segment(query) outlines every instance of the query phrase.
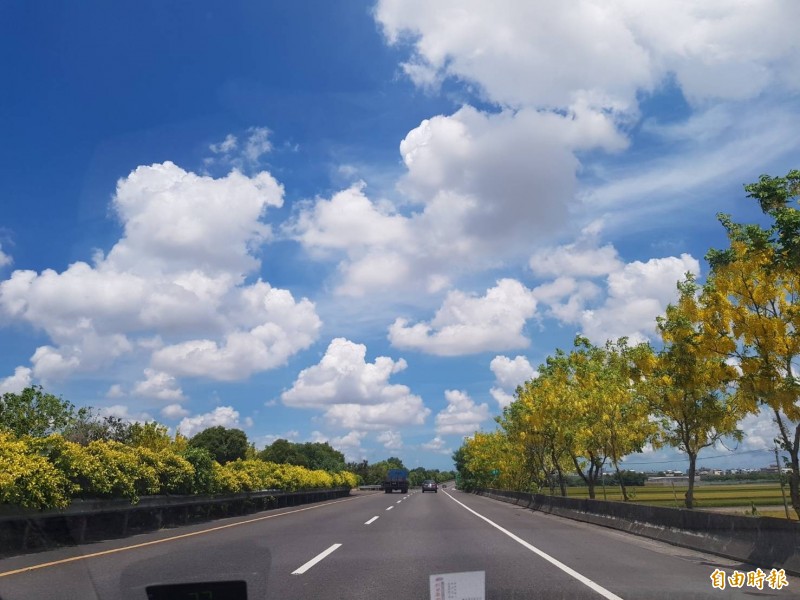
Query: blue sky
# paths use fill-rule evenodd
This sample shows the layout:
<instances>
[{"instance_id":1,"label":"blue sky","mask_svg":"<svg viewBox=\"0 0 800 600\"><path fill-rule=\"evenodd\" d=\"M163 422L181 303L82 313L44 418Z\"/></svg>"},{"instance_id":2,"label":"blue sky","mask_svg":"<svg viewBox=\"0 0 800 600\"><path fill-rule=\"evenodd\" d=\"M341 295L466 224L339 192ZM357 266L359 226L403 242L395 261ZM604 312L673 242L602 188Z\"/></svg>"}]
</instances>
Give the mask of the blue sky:
<instances>
[{"instance_id":1,"label":"blue sky","mask_svg":"<svg viewBox=\"0 0 800 600\"><path fill-rule=\"evenodd\" d=\"M133 419L154 418L188 434L216 424L240 427L261 447L273 439L328 440L353 459L401 456L409 466L451 468L450 454L466 433L493 426L492 418L549 354L582 333L598 343L622 335L655 342L654 319L674 297L674 282L688 270L705 274L704 253L726 241L714 214L722 210L745 222L760 218L753 202L744 198L741 184L797 167L800 55L793 29L800 12L795 2L582 2L408 2L229 3L4 3L0 8L0 161L0 391L14 391L33 382L74 402ZM749 436L732 457L709 460L707 466L761 466L770 462L771 422L762 414L742 423ZM631 466L682 467L674 452L657 451L630 458Z\"/></svg>"}]
</instances>

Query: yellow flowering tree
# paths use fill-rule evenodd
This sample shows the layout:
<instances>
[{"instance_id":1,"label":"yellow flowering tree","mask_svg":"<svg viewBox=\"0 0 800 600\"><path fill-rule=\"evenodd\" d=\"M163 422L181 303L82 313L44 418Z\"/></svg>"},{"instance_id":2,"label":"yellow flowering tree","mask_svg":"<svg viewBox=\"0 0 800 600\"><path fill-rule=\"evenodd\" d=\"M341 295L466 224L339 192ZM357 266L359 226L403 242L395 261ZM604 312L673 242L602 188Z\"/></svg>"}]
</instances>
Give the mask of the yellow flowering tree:
<instances>
[{"instance_id":1,"label":"yellow flowering tree","mask_svg":"<svg viewBox=\"0 0 800 600\"><path fill-rule=\"evenodd\" d=\"M742 404L728 392L737 375L735 368L726 362L726 354L720 351L716 331L706 320L707 315L698 298L699 287L691 274L687 274L686 279L678 284L680 294L678 302L667 307L665 316L658 317L658 329L663 341L663 347L650 365L649 374L642 387L648 398L653 415L660 422L656 445L670 445L686 453L689 460L688 476L689 483L685 498L686 508L694 507L694 488L697 457L702 449L713 446L721 439L727 436L741 438L741 432L737 429L738 423L745 413Z\"/></svg>"},{"instance_id":2,"label":"yellow flowering tree","mask_svg":"<svg viewBox=\"0 0 800 600\"><path fill-rule=\"evenodd\" d=\"M778 431L777 440L782 450L789 454L789 485L793 508L800 517L800 380L800 230L800 211L794 205L800 195L800 171L795 170L782 177L762 176L759 182L745 186L748 196L757 200L763 212L773 220L769 228L734 223L726 214L719 219L728 232L729 248L722 250L712 250L706 255L712 269L703 299L709 310L709 324L715 328L718 349L737 361L741 371L737 384L737 397L755 411L761 406L772 412Z\"/></svg>"}]
</instances>

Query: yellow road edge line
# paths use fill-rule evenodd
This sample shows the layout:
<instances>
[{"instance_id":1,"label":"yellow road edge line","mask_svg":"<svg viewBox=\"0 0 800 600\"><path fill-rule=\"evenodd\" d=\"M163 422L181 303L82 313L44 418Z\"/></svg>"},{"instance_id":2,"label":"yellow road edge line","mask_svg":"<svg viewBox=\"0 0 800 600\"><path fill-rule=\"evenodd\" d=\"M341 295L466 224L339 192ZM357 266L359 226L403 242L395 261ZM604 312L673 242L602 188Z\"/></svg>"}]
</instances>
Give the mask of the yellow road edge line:
<instances>
[{"instance_id":1,"label":"yellow road edge line","mask_svg":"<svg viewBox=\"0 0 800 600\"><path fill-rule=\"evenodd\" d=\"M234 523L227 524L199 531L182 534L175 536L97 552L34 565L0 573L0 578L31 571L111 554L191 537L251 523L319 508L368 496L357 496L315 506L307 507L277 514L268 515Z\"/></svg>"}]
</instances>

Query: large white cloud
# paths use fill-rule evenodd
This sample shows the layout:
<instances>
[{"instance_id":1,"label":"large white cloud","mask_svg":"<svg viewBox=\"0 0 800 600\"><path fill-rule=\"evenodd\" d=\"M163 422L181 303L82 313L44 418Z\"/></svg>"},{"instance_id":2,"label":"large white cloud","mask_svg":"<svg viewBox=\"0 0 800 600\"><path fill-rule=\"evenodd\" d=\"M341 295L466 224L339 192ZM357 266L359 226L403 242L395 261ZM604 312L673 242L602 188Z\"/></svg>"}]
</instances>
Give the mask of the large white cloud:
<instances>
[{"instance_id":1,"label":"large white cloud","mask_svg":"<svg viewBox=\"0 0 800 600\"><path fill-rule=\"evenodd\" d=\"M742 1L716 0L699 4L690 0L644 3L634 0L586 0L575 4L545 0L534 2L381 0L373 13L388 42L409 53L402 68L421 87L436 87L444 78L459 82L465 99L476 94L496 107L482 110L467 104L452 114L433 115L408 132L399 149L407 170L398 188L414 204L401 216L392 213L388 239L371 243L374 234L353 239L324 226L321 216L307 209L302 231L294 233L307 247L336 249L343 254L339 291L355 296L386 288L402 291L412 285L434 291L448 287L463 273L487 270L563 232L570 214L592 217L608 213L618 228L647 211L669 215L669 207L686 200L685 193L775 157L796 154L794 93L800 86L800 60L790 23L800 15L800 5L790 0ZM645 165L639 159L631 170L607 169L595 150L624 151L633 125L642 119L638 100L674 86L691 102L690 118L665 125L648 120L643 130L661 137L678 135L691 144L670 144L678 150ZM597 272L616 259L607 247L598 251L596 265L574 258ZM583 160L601 165L581 188L577 183ZM361 201L359 224L367 214L387 216L376 199L368 205ZM711 120L721 134L709 138L705 128ZM759 102L757 111L742 100ZM699 126L704 136L691 134ZM558 256L548 266L558 268Z\"/></svg>"},{"instance_id":2,"label":"large white cloud","mask_svg":"<svg viewBox=\"0 0 800 600\"><path fill-rule=\"evenodd\" d=\"M111 270L124 273L161 272L189 274L199 269L207 275L248 273L259 265L251 251L270 234L270 228L261 220L268 207L280 207L283 202L283 188L268 172L262 172L249 177L235 170L225 177L216 179L187 172L170 162L136 169L118 184L113 206L124 225L124 236L110 252L104 263Z\"/></svg>"},{"instance_id":3,"label":"large white cloud","mask_svg":"<svg viewBox=\"0 0 800 600\"><path fill-rule=\"evenodd\" d=\"M30 368L19 366L15 368L14 374L0 380L0 395L7 393L18 393L32 384L32 372Z\"/></svg>"},{"instance_id":4,"label":"large white cloud","mask_svg":"<svg viewBox=\"0 0 800 600\"><path fill-rule=\"evenodd\" d=\"M519 385L539 375L525 356L518 355L513 359L506 356L498 355L493 358L490 364L490 369L494 374L497 385L491 388L490 393L501 409L509 405L514 399L512 393Z\"/></svg>"},{"instance_id":5,"label":"large white cloud","mask_svg":"<svg viewBox=\"0 0 800 600\"><path fill-rule=\"evenodd\" d=\"M800 7L790 0L760 2L716 0L699 5L689 0L645 4L634 0L566 2L468 1L381 0L373 13L388 42L410 52L402 68L421 87L435 87L445 78L460 82L466 99L476 95L496 105L491 111L466 104L452 114L433 115L408 132L399 148L407 172L399 179L402 213L384 199L368 199L361 188L347 190L303 208L289 232L314 254L340 256L338 292L358 296L389 289L396 293L421 286L430 293L445 289L464 274L495 267L564 231L571 214L596 215L610 212L617 223L644 209L664 212L686 190L732 174L732 164L748 164L796 150L794 119L772 117L800 86L800 56L793 41L790 15L800 16ZM597 162L597 151L616 152L626 149L631 126L641 119L639 99L675 83L699 116L723 104L730 133L669 156L628 173L611 173L601 168L587 190L577 185L583 155ZM767 97L757 123L740 107L740 100ZM587 267L601 270L616 258L605 249L597 255L601 262ZM642 203L640 198L656 194L663 202ZM785 37L775 40L774 22ZM764 30L771 30L769 43L762 43ZM560 266L556 256L549 268Z\"/></svg>"},{"instance_id":6,"label":"large white cloud","mask_svg":"<svg viewBox=\"0 0 800 600\"><path fill-rule=\"evenodd\" d=\"M92 263L75 262L62 272L18 270L0 284L0 319L25 322L43 331L53 343L39 347L31 359L34 376L41 379L59 379L78 371L91 372L109 367L121 358L143 363L152 355L152 368L169 376L194 376L233 381L284 364L288 357L314 342L321 324L313 304L305 299L296 302L289 291L277 289L262 281L246 283L246 276L260 266L257 250L270 236L270 227L263 221L267 208L282 206L284 190L269 173L261 172L249 177L235 170L221 179L196 175L168 162L135 169L128 177L119 180L112 205L123 226L123 235L105 256L98 251ZM143 395L165 397L163 391ZM177 400L181 395L173 393L169 399Z\"/></svg>"},{"instance_id":7,"label":"large white cloud","mask_svg":"<svg viewBox=\"0 0 800 600\"><path fill-rule=\"evenodd\" d=\"M373 363L366 362L366 345L354 343L344 338L333 339L319 363L301 371L290 389L283 392L281 398L284 404L292 407L325 409L325 417L331 425L355 430L370 429L381 429L409 424L422 424L430 412L419 396L412 394L408 386L388 382L391 376L405 369L407 365L404 359L394 360L388 357L377 357Z\"/></svg>"},{"instance_id":8,"label":"large white cloud","mask_svg":"<svg viewBox=\"0 0 800 600\"><path fill-rule=\"evenodd\" d=\"M512 106L532 105L542 107L570 105L578 95L589 97L598 107L635 107L637 92L651 90L669 74L673 74L688 97L698 102L704 99L753 97L769 85L797 86L797 54L791 25L800 17L800 7L791 0L748 1L714 0L698 3L691 0L672 0L655 3L635 0L587 0L569 4L558 0L482 2L478 0L446 0L434 3L423 0L380 0L374 13L390 43L409 43L413 54L405 65L406 73L421 86L449 77L476 83L489 101Z\"/></svg>"},{"instance_id":9,"label":"large white cloud","mask_svg":"<svg viewBox=\"0 0 800 600\"><path fill-rule=\"evenodd\" d=\"M389 338L392 344L399 348L410 348L437 355L453 356L526 347L529 343L523 332L526 321L535 315L537 303L531 291L514 279L501 279L481 297L470 296L460 291L451 291L431 321L411 324L406 319L398 318L389 328Z\"/></svg>"},{"instance_id":10,"label":"large white cloud","mask_svg":"<svg viewBox=\"0 0 800 600\"><path fill-rule=\"evenodd\" d=\"M610 118L578 106L565 115L526 110L488 114L466 105L451 116L439 115L423 121L399 145L407 172L398 185L412 207L402 214L389 201L369 198L361 184L303 207L286 230L316 257L341 256L339 292L355 296L391 288L398 291L422 284L428 293L440 290L461 274L496 266L507 258L521 255L535 235L546 238L565 224L576 192L577 150L593 148L622 149L627 141L616 131Z\"/></svg>"},{"instance_id":11,"label":"large white cloud","mask_svg":"<svg viewBox=\"0 0 800 600\"><path fill-rule=\"evenodd\" d=\"M474 433L490 415L487 403L476 404L467 393L459 390L445 390L445 397L448 405L436 415L436 430L437 436L454 434L465 435Z\"/></svg>"},{"instance_id":12,"label":"large white cloud","mask_svg":"<svg viewBox=\"0 0 800 600\"><path fill-rule=\"evenodd\" d=\"M699 261L688 254L625 263L618 256L615 248L610 244L600 247L597 230L587 234L586 230L575 243L540 250L531 258L530 267L538 276L564 274L534 288L532 293L546 308L543 313L561 322L580 326L583 333L594 343L601 344L608 340L625 336L635 343L654 338L656 331L656 318L664 313L668 304L677 300L677 282L685 278L686 273L700 274ZM596 281L602 275L603 281Z\"/></svg>"},{"instance_id":13,"label":"large white cloud","mask_svg":"<svg viewBox=\"0 0 800 600\"><path fill-rule=\"evenodd\" d=\"M668 304L677 300L677 282L683 279L688 271L696 275L700 272L699 261L687 254L683 254L679 257L671 257L652 259L645 262L636 261L626 264L622 270L608 275L608 296L603 305L597 308L583 310L580 319L584 334L593 342L599 344L608 340L626 336L634 343L645 341L656 334L656 317L664 314Z\"/></svg>"}]
</instances>

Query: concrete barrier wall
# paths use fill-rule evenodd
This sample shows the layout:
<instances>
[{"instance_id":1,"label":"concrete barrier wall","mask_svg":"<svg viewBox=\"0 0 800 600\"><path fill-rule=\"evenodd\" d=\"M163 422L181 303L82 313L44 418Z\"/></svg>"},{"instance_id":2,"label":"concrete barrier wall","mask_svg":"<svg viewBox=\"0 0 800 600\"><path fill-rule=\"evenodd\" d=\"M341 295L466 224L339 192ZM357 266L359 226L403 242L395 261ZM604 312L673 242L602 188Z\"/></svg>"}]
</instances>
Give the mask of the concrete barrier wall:
<instances>
[{"instance_id":1,"label":"concrete barrier wall","mask_svg":"<svg viewBox=\"0 0 800 600\"><path fill-rule=\"evenodd\" d=\"M800 575L800 523L768 517L751 517L703 511L653 506L631 503L573 498L499 490L486 489L475 492L480 495L558 516L596 524L741 561L762 568L784 568L788 574Z\"/></svg>"},{"instance_id":2,"label":"concrete barrier wall","mask_svg":"<svg viewBox=\"0 0 800 600\"><path fill-rule=\"evenodd\" d=\"M27 510L12 506L0 506L0 558L26 552L127 536L131 534L215 519L241 515L263 510L292 506L347 496L350 492L349 488L333 488L293 491L269 490L214 496L195 495L177 496L144 496L136 505L125 499L74 500L68 508L41 511Z\"/></svg>"}]
</instances>

